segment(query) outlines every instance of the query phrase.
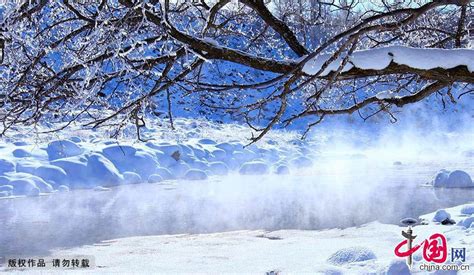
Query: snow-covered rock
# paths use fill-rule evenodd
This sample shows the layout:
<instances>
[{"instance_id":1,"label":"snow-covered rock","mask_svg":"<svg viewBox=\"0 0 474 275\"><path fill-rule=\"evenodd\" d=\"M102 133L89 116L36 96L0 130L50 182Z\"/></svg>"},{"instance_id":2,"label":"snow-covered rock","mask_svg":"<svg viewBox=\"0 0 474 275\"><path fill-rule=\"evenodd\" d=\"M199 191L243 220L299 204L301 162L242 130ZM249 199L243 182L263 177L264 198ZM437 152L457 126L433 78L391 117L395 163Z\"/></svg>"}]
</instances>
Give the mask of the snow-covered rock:
<instances>
[{"instance_id":1,"label":"snow-covered rock","mask_svg":"<svg viewBox=\"0 0 474 275\"><path fill-rule=\"evenodd\" d=\"M134 172L138 174L143 178L148 178L149 175L153 174L158 166L158 163L154 154L144 151L137 151L137 149L131 146L127 145L110 145L102 150L105 157L112 162L119 172Z\"/></svg>"},{"instance_id":2,"label":"snow-covered rock","mask_svg":"<svg viewBox=\"0 0 474 275\"><path fill-rule=\"evenodd\" d=\"M11 185L0 185L0 191L12 192L13 190L13 186Z\"/></svg>"},{"instance_id":3,"label":"snow-covered rock","mask_svg":"<svg viewBox=\"0 0 474 275\"><path fill-rule=\"evenodd\" d=\"M57 189L58 191L59 192L69 192L70 190L68 186L64 185L60 185L60 187L59 185Z\"/></svg>"},{"instance_id":4,"label":"snow-covered rock","mask_svg":"<svg viewBox=\"0 0 474 275\"><path fill-rule=\"evenodd\" d=\"M75 143L69 140L55 140L57 141L50 142L48 145L46 149L50 161L54 160L69 157L76 156L81 154L85 151Z\"/></svg>"},{"instance_id":5,"label":"snow-covered rock","mask_svg":"<svg viewBox=\"0 0 474 275\"><path fill-rule=\"evenodd\" d=\"M142 178L137 173L131 172L125 172L121 175L123 176L123 180L124 184L137 184L142 182Z\"/></svg>"},{"instance_id":6,"label":"snow-covered rock","mask_svg":"<svg viewBox=\"0 0 474 275\"><path fill-rule=\"evenodd\" d=\"M436 212L433 218L434 223L435 222L439 222L440 223L446 220L451 218L451 216L446 210L442 209L441 209L437 211Z\"/></svg>"},{"instance_id":7,"label":"snow-covered rock","mask_svg":"<svg viewBox=\"0 0 474 275\"><path fill-rule=\"evenodd\" d=\"M57 166L51 165L41 165L34 170L33 174L41 178L52 185L54 187L61 185L67 185L67 175L65 171L61 168Z\"/></svg>"},{"instance_id":8,"label":"snow-covered rock","mask_svg":"<svg viewBox=\"0 0 474 275\"><path fill-rule=\"evenodd\" d=\"M375 255L370 249L363 247L350 247L344 248L339 250L330 256L327 261L332 264L337 265L342 265L356 262L360 262L369 260L376 259Z\"/></svg>"},{"instance_id":9,"label":"snow-covered rock","mask_svg":"<svg viewBox=\"0 0 474 275\"><path fill-rule=\"evenodd\" d=\"M88 180L87 177L88 173L87 164L87 160L84 158L73 157L71 158L65 158L57 160L51 162L52 165L62 168L66 172L67 176L66 182L68 183L70 187L75 188L89 188L94 187L95 183Z\"/></svg>"},{"instance_id":10,"label":"snow-covered rock","mask_svg":"<svg viewBox=\"0 0 474 275\"><path fill-rule=\"evenodd\" d=\"M280 165L276 167L275 172L277 174L281 175L285 175L290 173L290 170L288 166L284 165Z\"/></svg>"},{"instance_id":11,"label":"snow-covered rock","mask_svg":"<svg viewBox=\"0 0 474 275\"><path fill-rule=\"evenodd\" d=\"M302 156L296 158L291 160L290 163L291 165L295 167L299 167L303 168L312 166L313 164L312 160L306 157Z\"/></svg>"},{"instance_id":12,"label":"snow-covered rock","mask_svg":"<svg viewBox=\"0 0 474 275\"><path fill-rule=\"evenodd\" d=\"M0 176L0 185L7 185L10 181L10 179L8 177L4 176Z\"/></svg>"},{"instance_id":13,"label":"snow-covered rock","mask_svg":"<svg viewBox=\"0 0 474 275\"><path fill-rule=\"evenodd\" d=\"M113 163L103 156L99 154L92 154L87 156L87 177L89 180L101 182L102 185L108 186L113 185L117 185L123 180L122 176L113 164Z\"/></svg>"},{"instance_id":14,"label":"snow-covered rock","mask_svg":"<svg viewBox=\"0 0 474 275\"><path fill-rule=\"evenodd\" d=\"M9 184L14 187L13 188L13 192L11 192L15 195L20 195L35 196L39 195L40 191L40 189L36 186L35 182L31 179L25 178L21 178L23 179L18 179L12 180Z\"/></svg>"},{"instance_id":15,"label":"snow-covered rock","mask_svg":"<svg viewBox=\"0 0 474 275\"><path fill-rule=\"evenodd\" d=\"M204 180L208 178L207 174L204 171L196 169L189 169L184 176L185 179L190 180Z\"/></svg>"},{"instance_id":16,"label":"snow-covered rock","mask_svg":"<svg viewBox=\"0 0 474 275\"><path fill-rule=\"evenodd\" d=\"M269 168L267 164L261 161L250 161L252 162L247 162L242 165L239 171L240 174L245 175L256 175L267 174L269 170Z\"/></svg>"},{"instance_id":17,"label":"snow-covered rock","mask_svg":"<svg viewBox=\"0 0 474 275\"><path fill-rule=\"evenodd\" d=\"M13 150L12 155L17 158L21 158L30 157L31 155L31 153L24 149L20 148Z\"/></svg>"},{"instance_id":18,"label":"snow-covered rock","mask_svg":"<svg viewBox=\"0 0 474 275\"><path fill-rule=\"evenodd\" d=\"M198 141L200 144L213 145L217 143L213 140L211 139L210 139L202 139Z\"/></svg>"},{"instance_id":19,"label":"snow-covered rock","mask_svg":"<svg viewBox=\"0 0 474 275\"><path fill-rule=\"evenodd\" d=\"M386 275L410 275L411 273L409 268L405 260L393 260L389 265L389 266L387 270Z\"/></svg>"},{"instance_id":20,"label":"snow-covered rock","mask_svg":"<svg viewBox=\"0 0 474 275\"><path fill-rule=\"evenodd\" d=\"M225 163L221 162L212 162L210 163L209 164L209 170L212 174L217 175L227 175L229 171L229 169L227 165Z\"/></svg>"},{"instance_id":21,"label":"snow-covered rock","mask_svg":"<svg viewBox=\"0 0 474 275\"><path fill-rule=\"evenodd\" d=\"M163 181L163 179L160 175L156 174L153 174L149 176L148 179L148 183L155 183Z\"/></svg>"},{"instance_id":22,"label":"snow-covered rock","mask_svg":"<svg viewBox=\"0 0 474 275\"><path fill-rule=\"evenodd\" d=\"M458 223L458 225L463 226L466 228L472 227L471 226L474 222L474 217L469 217L467 218L466 218L462 220Z\"/></svg>"},{"instance_id":23,"label":"snow-covered rock","mask_svg":"<svg viewBox=\"0 0 474 275\"><path fill-rule=\"evenodd\" d=\"M166 180L175 179L175 178L171 172L167 168L159 167L157 169L156 167L155 174L156 174L161 176L163 180Z\"/></svg>"},{"instance_id":24,"label":"snow-covered rock","mask_svg":"<svg viewBox=\"0 0 474 275\"><path fill-rule=\"evenodd\" d=\"M465 205L461 208L460 213L466 215L470 215L474 214L474 204L469 204Z\"/></svg>"},{"instance_id":25,"label":"snow-covered rock","mask_svg":"<svg viewBox=\"0 0 474 275\"><path fill-rule=\"evenodd\" d=\"M465 172L461 170L456 170L449 173L449 174L447 182L447 186L450 187L474 187L474 185L471 178L468 173Z\"/></svg>"},{"instance_id":26,"label":"snow-covered rock","mask_svg":"<svg viewBox=\"0 0 474 275\"><path fill-rule=\"evenodd\" d=\"M189 165L183 161L178 161L178 162L168 168L172 174L174 178L179 178L183 177L186 173L187 171L191 169Z\"/></svg>"},{"instance_id":27,"label":"snow-covered rock","mask_svg":"<svg viewBox=\"0 0 474 275\"><path fill-rule=\"evenodd\" d=\"M457 170L450 172L443 169L438 172L432 182L433 187L457 188L461 188L474 187L471 177L465 172L461 170Z\"/></svg>"},{"instance_id":28,"label":"snow-covered rock","mask_svg":"<svg viewBox=\"0 0 474 275\"><path fill-rule=\"evenodd\" d=\"M4 159L0 159L0 175L1 175L7 172L11 172L15 170L15 164L12 162L8 160Z\"/></svg>"},{"instance_id":29,"label":"snow-covered rock","mask_svg":"<svg viewBox=\"0 0 474 275\"><path fill-rule=\"evenodd\" d=\"M41 165L37 162L33 161L28 161L22 160L16 163L16 171L19 172L33 174L37 167Z\"/></svg>"}]
</instances>

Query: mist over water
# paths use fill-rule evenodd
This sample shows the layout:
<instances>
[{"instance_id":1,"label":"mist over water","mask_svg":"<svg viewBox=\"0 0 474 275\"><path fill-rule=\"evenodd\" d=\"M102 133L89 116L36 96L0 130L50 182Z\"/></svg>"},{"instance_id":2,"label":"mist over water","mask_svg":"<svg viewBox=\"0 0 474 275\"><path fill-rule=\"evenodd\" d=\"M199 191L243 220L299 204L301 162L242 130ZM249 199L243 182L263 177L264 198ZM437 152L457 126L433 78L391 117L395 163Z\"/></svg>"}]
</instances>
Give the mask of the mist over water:
<instances>
[{"instance_id":1,"label":"mist over water","mask_svg":"<svg viewBox=\"0 0 474 275\"><path fill-rule=\"evenodd\" d=\"M145 235L218 232L222 231L262 229L270 230L289 229L301 229L310 230L356 226L373 221L398 224L399 220L406 217L414 217L443 208L473 201L474 191L463 189L434 189L424 185L429 182L439 169L461 169L474 176L473 158L469 158L465 153L474 148L472 125L459 132L421 132L408 128L402 133L393 128L372 137L370 131L361 136L345 129L334 131L332 137L326 137L309 150L316 152L313 167L294 172L290 175L241 176L237 174L201 181L172 181L161 184L145 184L121 186L106 192L79 190L67 193L59 193L33 198L1 199L0 205L0 255L46 255L53 249L89 244L120 237ZM313 139L318 139L318 133L313 133ZM398 160L401 164L393 165Z\"/></svg>"}]
</instances>

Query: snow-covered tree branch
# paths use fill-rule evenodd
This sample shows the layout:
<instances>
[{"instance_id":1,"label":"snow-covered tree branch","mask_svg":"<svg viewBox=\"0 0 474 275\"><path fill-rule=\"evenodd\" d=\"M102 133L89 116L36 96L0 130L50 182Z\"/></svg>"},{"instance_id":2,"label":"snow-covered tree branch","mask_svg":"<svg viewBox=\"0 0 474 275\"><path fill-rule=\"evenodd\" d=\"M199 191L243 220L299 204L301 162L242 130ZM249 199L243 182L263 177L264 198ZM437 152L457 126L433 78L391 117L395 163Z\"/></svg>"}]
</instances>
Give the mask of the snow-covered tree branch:
<instances>
[{"instance_id":1,"label":"snow-covered tree branch","mask_svg":"<svg viewBox=\"0 0 474 275\"><path fill-rule=\"evenodd\" d=\"M113 127L117 136L130 122L136 126L138 137L147 120L157 116L173 116L171 96L179 104L203 114L219 111L224 116L240 117L257 133L251 140L256 141L276 125L287 125L305 117L311 119L307 127L316 125L329 115L358 112L365 118L381 112L393 117L392 109L422 100L435 93L454 99L453 92L462 95L472 93L474 81L474 51L472 47L472 2L465 0L441 0L412 3L379 1L317 1L311 0L283 1L246 0L236 1L165 1L104 0L100 1L26 1L20 4L10 3L0 9L0 117L2 134L15 126L55 121L52 131L66 127L76 121L92 127Z\"/></svg>"}]
</instances>

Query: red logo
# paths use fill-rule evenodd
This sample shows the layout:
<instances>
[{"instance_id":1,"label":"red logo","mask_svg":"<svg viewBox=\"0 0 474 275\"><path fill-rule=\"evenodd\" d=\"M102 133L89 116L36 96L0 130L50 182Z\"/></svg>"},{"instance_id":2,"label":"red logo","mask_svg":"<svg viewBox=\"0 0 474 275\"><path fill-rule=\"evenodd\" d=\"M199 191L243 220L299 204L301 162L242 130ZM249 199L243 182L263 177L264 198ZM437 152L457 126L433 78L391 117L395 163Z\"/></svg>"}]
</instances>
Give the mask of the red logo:
<instances>
[{"instance_id":1,"label":"red logo","mask_svg":"<svg viewBox=\"0 0 474 275\"><path fill-rule=\"evenodd\" d=\"M427 262L442 263L446 262L447 256L447 242L446 238L443 234L437 233L432 235L419 244L412 246L412 243L416 236L412 235L412 231L410 227L406 232L402 231L402 235L407 239L404 240L396 246L394 251L396 256L401 257L408 257L408 262L410 266L412 262L412 254L416 252L423 245L423 257ZM407 247L404 249L402 248Z\"/></svg>"}]
</instances>

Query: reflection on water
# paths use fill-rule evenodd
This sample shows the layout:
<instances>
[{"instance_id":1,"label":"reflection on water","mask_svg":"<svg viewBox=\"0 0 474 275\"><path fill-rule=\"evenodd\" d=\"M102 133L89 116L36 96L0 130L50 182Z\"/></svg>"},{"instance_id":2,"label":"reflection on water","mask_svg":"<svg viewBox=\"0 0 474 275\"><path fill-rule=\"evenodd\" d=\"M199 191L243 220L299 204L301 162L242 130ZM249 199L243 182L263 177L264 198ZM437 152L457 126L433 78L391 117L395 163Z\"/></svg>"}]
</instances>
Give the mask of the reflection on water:
<instances>
[{"instance_id":1,"label":"reflection on water","mask_svg":"<svg viewBox=\"0 0 474 275\"><path fill-rule=\"evenodd\" d=\"M417 217L422 214L473 200L474 191L464 189L436 190L422 185L427 182L440 167L433 165L419 165L415 168L408 165L382 167L375 164L357 160L360 165L339 163L313 168L297 175L287 176L266 176L256 177L235 175L203 182L169 182L165 184L144 184L120 187L107 192L81 190L68 193L60 193L34 198L0 199L0 255L11 255L46 254L54 248L91 244L103 240L127 236L187 233L200 233L247 229L315 229L356 226L375 220L387 223L397 223L403 217ZM468 167L467 172L474 174L464 162L461 167Z\"/></svg>"}]
</instances>

